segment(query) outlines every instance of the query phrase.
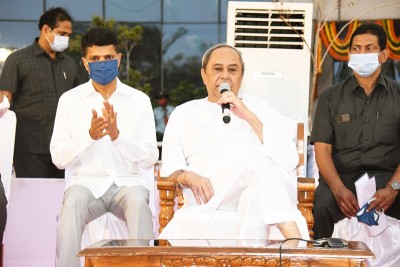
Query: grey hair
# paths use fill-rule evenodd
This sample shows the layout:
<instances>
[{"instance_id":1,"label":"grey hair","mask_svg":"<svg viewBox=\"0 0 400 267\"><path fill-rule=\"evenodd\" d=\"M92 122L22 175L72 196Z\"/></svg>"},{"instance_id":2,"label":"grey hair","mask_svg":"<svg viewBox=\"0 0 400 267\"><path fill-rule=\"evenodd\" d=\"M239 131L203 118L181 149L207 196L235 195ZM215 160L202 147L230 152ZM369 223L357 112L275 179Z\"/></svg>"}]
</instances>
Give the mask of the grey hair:
<instances>
[{"instance_id":1,"label":"grey hair","mask_svg":"<svg viewBox=\"0 0 400 267\"><path fill-rule=\"evenodd\" d=\"M223 43L212 46L204 54L202 58L202 67L204 70L205 71L211 55L216 49L221 48L227 47L232 49L236 51L239 56L242 68L242 74L244 74L244 71L245 67L241 52L234 47L230 45Z\"/></svg>"}]
</instances>

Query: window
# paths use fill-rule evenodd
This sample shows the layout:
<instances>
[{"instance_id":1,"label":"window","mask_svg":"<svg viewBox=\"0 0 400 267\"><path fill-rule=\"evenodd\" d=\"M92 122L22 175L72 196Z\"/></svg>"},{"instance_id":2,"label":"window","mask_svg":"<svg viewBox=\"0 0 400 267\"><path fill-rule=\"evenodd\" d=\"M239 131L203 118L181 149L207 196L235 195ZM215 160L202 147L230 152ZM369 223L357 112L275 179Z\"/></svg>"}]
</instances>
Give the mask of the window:
<instances>
[{"instance_id":1,"label":"window","mask_svg":"<svg viewBox=\"0 0 400 267\"><path fill-rule=\"evenodd\" d=\"M29 45L33 43L35 37L39 37L39 31L38 27L37 22L0 22L0 48L6 48L17 49L22 48Z\"/></svg>"},{"instance_id":2,"label":"window","mask_svg":"<svg viewBox=\"0 0 400 267\"><path fill-rule=\"evenodd\" d=\"M69 1L61 0L46 0L46 10L52 7L63 7L69 12L72 17L74 21L91 21L93 16L98 15L103 16L102 0L67 0Z\"/></svg>"},{"instance_id":3,"label":"window","mask_svg":"<svg viewBox=\"0 0 400 267\"><path fill-rule=\"evenodd\" d=\"M28 0L30 1L22 0L16 0L8 1L0 1L0 18L3 20L7 19L20 20L33 20L38 21L40 17L43 12L43 0Z\"/></svg>"},{"instance_id":4,"label":"window","mask_svg":"<svg viewBox=\"0 0 400 267\"><path fill-rule=\"evenodd\" d=\"M106 0L105 4L105 9L106 19L112 18L119 21L125 22L160 22L161 18L161 0L145 0L147 1L139 0Z\"/></svg>"},{"instance_id":5,"label":"window","mask_svg":"<svg viewBox=\"0 0 400 267\"><path fill-rule=\"evenodd\" d=\"M163 8L164 10L164 22L200 22L204 23L211 22L218 22L218 1L214 0L165 0Z\"/></svg>"}]
</instances>

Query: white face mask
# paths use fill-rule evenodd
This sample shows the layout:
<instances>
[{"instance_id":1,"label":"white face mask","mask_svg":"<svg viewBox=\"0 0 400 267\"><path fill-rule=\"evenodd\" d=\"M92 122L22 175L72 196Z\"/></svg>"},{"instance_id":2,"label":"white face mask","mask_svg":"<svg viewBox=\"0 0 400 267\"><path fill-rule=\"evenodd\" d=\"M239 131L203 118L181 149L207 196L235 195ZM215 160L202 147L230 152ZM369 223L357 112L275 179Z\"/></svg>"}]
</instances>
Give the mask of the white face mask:
<instances>
[{"instance_id":1,"label":"white face mask","mask_svg":"<svg viewBox=\"0 0 400 267\"><path fill-rule=\"evenodd\" d=\"M371 75L379 68L380 64L378 59L379 53L368 53L364 54L350 54L350 60L348 64L349 67L353 69L359 76L363 77L367 77Z\"/></svg>"},{"instance_id":2,"label":"white face mask","mask_svg":"<svg viewBox=\"0 0 400 267\"><path fill-rule=\"evenodd\" d=\"M50 45L51 49L55 52L61 52L68 48L69 42L69 37L67 36L63 36L57 35L52 32L54 36L54 41L52 44L47 37L46 35L46 37Z\"/></svg>"}]
</instances>

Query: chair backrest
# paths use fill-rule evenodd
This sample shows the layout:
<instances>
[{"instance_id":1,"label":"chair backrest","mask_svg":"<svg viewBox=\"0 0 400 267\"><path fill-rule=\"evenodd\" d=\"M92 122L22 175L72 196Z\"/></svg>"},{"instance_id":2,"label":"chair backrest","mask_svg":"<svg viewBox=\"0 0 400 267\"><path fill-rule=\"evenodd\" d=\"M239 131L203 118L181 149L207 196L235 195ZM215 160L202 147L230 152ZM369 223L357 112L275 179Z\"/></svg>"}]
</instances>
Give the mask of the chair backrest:
<instances>
[{"instance_id":1,"label":"chair backrest","mask_svg":"<svg viewBox=\"0 0 400 267\"><path fill-rule=\"evenodd\" d=\"M296 173L298 177L304 177L305 175L304 149L305 140L304 135L304 123L297 123L297 134L296 145L299 158L299 162L297 167L296 169Z\"/></svg>"},{"instance_id":2,"label":"chair backrest","mask_svg":"<svg viewBox=\"0 0 400 267\"><path fill-rule=\"evenodd\" d=\"M13 165L14 144L15 140L16 122L16 116L14 112L9 109L4 115L0 117L0 131L1 135L0 140L0 169L1 177L7 199L9 199L10 189L10 184L12 175Z\"/></svg>"}]
</instances>

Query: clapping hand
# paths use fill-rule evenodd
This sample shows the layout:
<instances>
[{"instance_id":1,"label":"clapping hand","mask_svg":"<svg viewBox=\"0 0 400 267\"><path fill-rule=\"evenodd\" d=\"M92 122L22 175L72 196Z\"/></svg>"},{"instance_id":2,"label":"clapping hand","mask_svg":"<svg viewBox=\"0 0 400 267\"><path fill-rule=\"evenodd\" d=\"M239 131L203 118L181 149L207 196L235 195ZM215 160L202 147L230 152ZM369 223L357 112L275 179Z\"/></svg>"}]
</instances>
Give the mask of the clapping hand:
<instances>
[{"instance_id":1,"label":"clapping hand","mask_svg":"<svg viewBox=\"0 0 400 267\"><path fill-rule=\"evenodd\" d=\"M114 110L112 105L107 101L103 101L104 107L102 110L102 117L99 117L95 109L92 110L92 115L91 126L89 130L89 133L92 139L97 140L107 135L113 140L117 139L119 135L119 131L117 125L117 114Z\"/></svg>"}]
</instances>

